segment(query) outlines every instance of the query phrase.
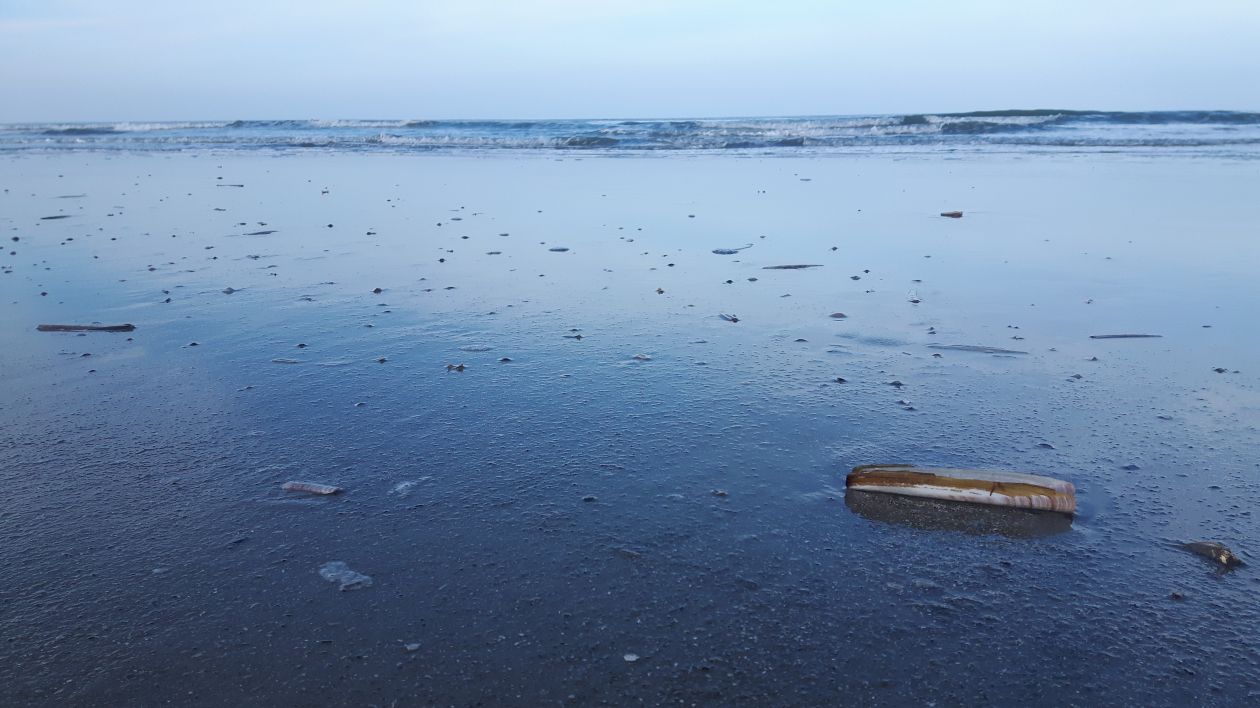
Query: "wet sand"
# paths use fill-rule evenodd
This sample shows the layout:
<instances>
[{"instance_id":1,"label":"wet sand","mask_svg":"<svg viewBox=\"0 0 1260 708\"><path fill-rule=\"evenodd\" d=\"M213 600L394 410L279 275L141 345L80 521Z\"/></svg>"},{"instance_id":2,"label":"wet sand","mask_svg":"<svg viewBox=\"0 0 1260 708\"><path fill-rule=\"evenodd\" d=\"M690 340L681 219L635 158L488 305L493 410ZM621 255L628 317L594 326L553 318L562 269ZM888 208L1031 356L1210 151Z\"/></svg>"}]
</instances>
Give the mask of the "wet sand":
<instances>
[{"instance_id":1,"label":"wet sand","mask_svg":"<svg viewBox=\"0 0 1260 708\"><path fill-rule=\"evenodd\" d=\"M355 155L13 155L0 160L0 481L9 494L0 514L0 703L55 705L554 704L558 703L1235 705L1260 700L1260 524L1252 508L1260 491L1260 329L1256 325L1260 169L1254 161L1135 156L701 157L570 158ZM1072 480L1082 509L1071 525L988 509L845 497L843 477L856 464L893 463L1015 469ZM1176 542L1221 540L1253 564L1223 575ZM135 324L135 332L36 332L47 324ZM289 480L337 484L343 493L315 497L280 489ZM338 562L373 581L346 586ZM1158 339L1090 339L1105 334L1160 334ZM992 353L931 345L960 345L1026 352Z\"/></svg>"}]
</instances>

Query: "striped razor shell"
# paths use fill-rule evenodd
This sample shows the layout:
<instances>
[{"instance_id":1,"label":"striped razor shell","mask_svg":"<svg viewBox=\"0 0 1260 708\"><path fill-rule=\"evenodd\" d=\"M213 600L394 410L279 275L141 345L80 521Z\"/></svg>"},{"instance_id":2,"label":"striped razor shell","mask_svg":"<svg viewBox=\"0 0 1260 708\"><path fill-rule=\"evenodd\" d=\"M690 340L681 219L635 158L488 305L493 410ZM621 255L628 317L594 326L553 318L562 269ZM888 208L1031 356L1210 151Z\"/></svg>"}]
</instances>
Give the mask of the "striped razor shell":
<instances>
[{"instance_id":1,"label":"striped razor shell","mask_svg":"<svg viewBox=\"0 0 1260 708\"><path fill-rule=\"evenodd\" d=\"M942 468L921 468L910 465L862 465L854 468L846 477L846 487L857 490L999 506L1051 511L1074 514L1076 510L1075 488L1071 483L1053 478L1011 471Z\"/></svg>"}]
</instances>

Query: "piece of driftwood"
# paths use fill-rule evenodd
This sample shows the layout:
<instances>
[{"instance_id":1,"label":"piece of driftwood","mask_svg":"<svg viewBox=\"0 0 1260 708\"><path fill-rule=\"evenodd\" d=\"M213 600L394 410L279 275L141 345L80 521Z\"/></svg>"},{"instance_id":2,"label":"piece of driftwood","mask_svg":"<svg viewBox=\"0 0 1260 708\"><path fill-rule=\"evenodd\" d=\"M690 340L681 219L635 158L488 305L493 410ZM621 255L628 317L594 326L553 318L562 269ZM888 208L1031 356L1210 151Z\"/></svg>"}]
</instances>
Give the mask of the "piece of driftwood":
<instances>
[{"instance_id":1,"label":"piece of driftwood","mask_svg":"<svg viewBox=\"0 0 1260 708\"><path fill-rule=\"evenodd\" d=\"M133 324L111 325L106 326L92 325L41 324L37 326L37 331L46 332L130 332L136 329Z\"/></svg>"},{"instance_id":2,"label":"piece of driftwood","mask_svg":"<svg viewBox=\"0 0 1260 708\"><path fill-rule=\"evenodd\" d=\"M1071 483L1051 478L1018 472L964 469L920 468L910 465L865 465L854 468L846 478L846 487L857 490L1030 509L1060 512L1072 514L1076 509L1075 489Z\"/></svg>"}]
</instances>

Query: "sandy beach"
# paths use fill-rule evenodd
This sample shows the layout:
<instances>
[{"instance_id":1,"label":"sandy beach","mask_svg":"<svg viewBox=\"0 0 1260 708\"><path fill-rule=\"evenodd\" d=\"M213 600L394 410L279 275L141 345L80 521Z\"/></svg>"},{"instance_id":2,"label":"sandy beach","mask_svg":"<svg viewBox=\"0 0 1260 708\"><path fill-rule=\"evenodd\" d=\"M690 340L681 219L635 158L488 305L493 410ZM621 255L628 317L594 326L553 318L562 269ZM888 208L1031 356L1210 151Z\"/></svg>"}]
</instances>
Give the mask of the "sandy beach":
<instances>
[{"instance_id":1,"label":"sandy beach","mask_svg":"<svg viewBox=\"0 0 1260 708\"><path fill-rule=\"evenodd\" d=\"M249 154L9 153L0 158L0 483L8 494L0 514L0 702L9 705L829 704L1238 705L1260 701L1259 581L1253 571L1222 574L1177 543L1212 538L1260 562L1260 388L1258 161L1168 154L602 155ZM857 464L896 463L1023 470L1075 483L1081 512L1067 524L966 508L907 506L893 499L845 498L844 475ZM43 324L135 324L134 333L39 333ZM343 487L326 498L281 490L292 479ZM342 588L334 562L372 580ZM1094 339L1109 334L1156 334L1158 339Z\"/></svg>"}]
</instances>

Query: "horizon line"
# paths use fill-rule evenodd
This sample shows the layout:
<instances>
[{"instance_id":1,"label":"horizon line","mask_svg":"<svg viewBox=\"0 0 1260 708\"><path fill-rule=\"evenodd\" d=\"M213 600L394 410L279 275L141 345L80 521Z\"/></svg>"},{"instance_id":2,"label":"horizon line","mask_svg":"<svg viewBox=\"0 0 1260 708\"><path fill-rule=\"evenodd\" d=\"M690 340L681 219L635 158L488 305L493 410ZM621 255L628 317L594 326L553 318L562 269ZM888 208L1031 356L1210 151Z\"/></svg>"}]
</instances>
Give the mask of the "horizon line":
<instances>
[{"instance_id":1,"label":"horizon line","mask_svg":"<svg viewBox=\"0 0 1260 708\"><path fill-rule=\"evenodd\" d=\"M1239 114L1260 113L1260 109L1191 108L1126 110L1067 108L1003 108L999 109L979 109L963 111L924 111L881 113L872 112L858 113L819 113L803 114L642 116L556 117L521 117L501 118L479 117L444 118L409 117L294 117L236 118L216 117L147 119L143 118L121 119L60 119L0 121L0 125L36 125L54 123L82 124L113 123L252 122L305 121L399 121L470 122L474 121L497 122L584 121L674 121L697 120L798 119L840 117L888 117L911 116L966 117L996 117L1018 115L1089 114L1212 113Z\"/></svg>"}]
</instances>

